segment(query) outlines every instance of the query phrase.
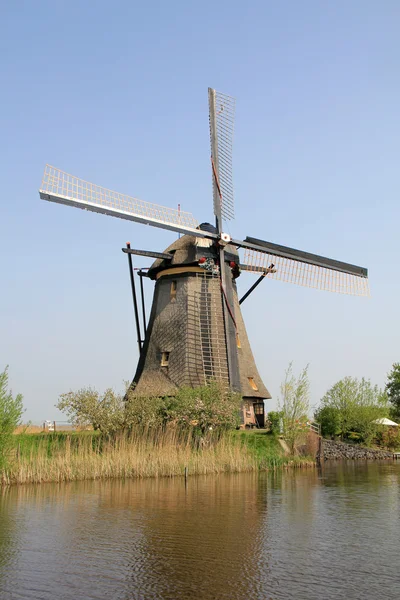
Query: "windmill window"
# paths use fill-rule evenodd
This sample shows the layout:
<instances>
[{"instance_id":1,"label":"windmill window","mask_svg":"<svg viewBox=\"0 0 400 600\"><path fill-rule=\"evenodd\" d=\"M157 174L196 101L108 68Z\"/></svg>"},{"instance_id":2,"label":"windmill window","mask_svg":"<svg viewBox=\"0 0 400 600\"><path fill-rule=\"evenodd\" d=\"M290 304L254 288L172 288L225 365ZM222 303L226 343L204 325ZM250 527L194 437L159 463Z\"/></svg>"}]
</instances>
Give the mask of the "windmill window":
<instances>
[{"instance_id":1,"label":"windmill window","mask_svg":"<svg viewBox=\"0 0 400 600\"><path fill-rule=\"evenodd\" d=\"M241 348L241 344L240 339L238 334L236 334L236 338L237 348Z\"/></svg>"},{"instance_id":2,"label":"windmill window","mask_svg":"<svg viewBox=\"0 0 400 600\"><path fill-rule=\"evenodd\" d=\"M176 297L177 287L177 282L178 281L174 280L171 282L170 295L170 299L171 301L175 301Z\"/></svg>"},{"instance_id":3,"label":"windmill window","mask_svg":"<svg viewBox=\"0 0 400 600\"><path fill-rule=\"evenodd\" d=\"M254 391L258 391L258 388L255 382L253 377L248 377L248 380L250 385Z\"/></svg>"},{"instance_id":4,"label":"windmill window","mask_svg":"<svg viewBox=\"0 0 400 600\"><path fill-rule=\"evenodd\" d=\"M161 361L161 366L164 367L168 367L169 361L169 357L170 353L168 352L162 352Z\"/></svg>"}]
</instances>

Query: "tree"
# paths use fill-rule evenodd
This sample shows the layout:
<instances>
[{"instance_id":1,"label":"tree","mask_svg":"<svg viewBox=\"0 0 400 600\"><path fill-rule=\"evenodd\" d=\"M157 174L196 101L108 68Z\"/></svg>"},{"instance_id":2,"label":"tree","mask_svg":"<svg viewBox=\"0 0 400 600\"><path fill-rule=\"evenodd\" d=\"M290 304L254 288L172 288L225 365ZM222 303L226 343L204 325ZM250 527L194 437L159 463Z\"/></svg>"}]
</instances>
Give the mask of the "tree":
<instances>
[{"instance_id":1,"label":"tree","mask_svg":"<svg viewBox=\"0 0 400 600\"><path fill-rule=\"evenodd\" d=\"M358 386L358 382L356 378L346 377L336 383L330 388L321 401L321 408L325 409L325 418L327 413L327 408L329 408L330 423L329 425L331 434L337 433L332 431L333 424L332 422L334 417L337 431L343 436L346 436L348 432L352 430L354 422L355 405L356 401Z\"/></svg>"},{"instance_id":2,"label":"tree","mask_svg":"<svg viewBox=\"0 0 400 600\"><path fill-rule=\"evenodd\" d=\"M113 433L123 428L125 421L125 404L122 396L115 393L112 389L108 389L102 394L91 388L83 388L75 392L71 391L60 395L56 408L65 413L73 424L79 427L84 427L91 425L95 430L99 430L103 433Z\"/></svg>"},{"instance_id":3,"label":"tree","mask_svg":"<svg viewBox=\"0 0 400 600\"><path fill-rule=\"evenodd\" d=\"M315 421L321 425L321 432L323 436L328 437L332 437L339 434L341 432L339 411L335 408L326 404L325 406L320 406L315 413L314 416Z\"/></svg>"},{"instance_id":4,"label":"tree","mask_svg":"<svg viewBox=\"0 0 400 600\"><path fill-rule=\"evenodd\" d=\"M282 402L281 406L284 436L292 453L294 453L296 446L304 436L309 406L310 394L309 389L308 364L303 370L297 378L293 373L291 362L285 374L285 378L281 386L281 390Z\"/></svg>"},{"instance_id":5,"label":"tree","mask_svg":"<svg viewBox=\"0 0 400 600\"><path fill-rule=\"evenodd\" d=\"M389 400L393 406L392 413L393 418L400 418L400 363L394 363L390 372L387 377L387 381L385 389Z\"/></svg>"},{"instance_id":6,"label":"tree","mask_svg":"<svg viewBox=\"0 0 400 600\"><path fill-rule=\"evenodd\" d=\"M0 471L4 471L8 464L13 447L14 437L13 435L16 428L20 423L24 411L23 404L23 398L20 393L13 398L12 392L8 390L8 367L0 374Z\"/></svg>"},{"instance_id":7,"label":"tree","mask_svg":"<svg viewBox=\"0 0 400 600\"><path fill-rule=\"evenodd\" d=\"M369 380L346 377L333 385L321 400L321 404L315 414L316 421L320 423L323 436L339 435L343 438L349 437L350 432L358 432L365 443L370 444L379 426L374 421L388 415L388 404L386 394L376 386L373 386Z\"/></svg>"}]
</instances>

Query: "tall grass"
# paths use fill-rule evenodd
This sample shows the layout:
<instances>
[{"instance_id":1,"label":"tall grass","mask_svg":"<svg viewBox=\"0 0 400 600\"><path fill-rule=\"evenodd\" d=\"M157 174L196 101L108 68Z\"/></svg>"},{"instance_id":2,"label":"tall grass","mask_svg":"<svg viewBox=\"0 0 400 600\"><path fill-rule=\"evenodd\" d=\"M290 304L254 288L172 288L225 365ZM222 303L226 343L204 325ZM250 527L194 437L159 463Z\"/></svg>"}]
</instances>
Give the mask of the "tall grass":
<instances>
[{"instance_id":1,"label":"tall grass","mask_svg":"<svg viewBox=\"0 0 400 600\"><path fill-rule=\"evenodd\" d=\"M108 438L98 435L76 434L20 435L14 457L9 467L2 475L2 483L26 483L59 482L90 479L163 477L182 476L187 468L188 474L212 474L241 472L280 467L285 465L306 464L308 461L295 461L283 455L278 445L270 444L268 448L264 442L256 441L255 437L229 432L223 435L211 437L205 442L194 436L193 432L187 430L181 431L177 428L155 429L136 429L129 433L123 433Z\"/></svg>"}]
</instances>

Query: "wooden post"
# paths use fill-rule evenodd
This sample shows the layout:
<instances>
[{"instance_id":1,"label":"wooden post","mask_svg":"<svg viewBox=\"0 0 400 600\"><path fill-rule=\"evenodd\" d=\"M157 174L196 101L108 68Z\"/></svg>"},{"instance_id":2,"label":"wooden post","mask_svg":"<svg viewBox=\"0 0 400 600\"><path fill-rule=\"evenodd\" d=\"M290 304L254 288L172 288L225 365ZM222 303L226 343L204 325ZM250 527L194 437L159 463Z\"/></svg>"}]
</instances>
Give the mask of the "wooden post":
<instances>
[{"instance_id":1,"label":"wooden post","mask_svg":"<svg viewBox=\"0 0 400 600\"><path fill-rule=\"evenodd\" d=\"M139 357L142 349L141 336L141 332L140 327L138 310L136 293L132 261L132 257L130 253L128 253L128 261L130 278L134 309L135 320L137 333L137 338L139 353ZM130 248L130 243L127 241L126 246L129 251Z\"/></svg>"}]
</instances>

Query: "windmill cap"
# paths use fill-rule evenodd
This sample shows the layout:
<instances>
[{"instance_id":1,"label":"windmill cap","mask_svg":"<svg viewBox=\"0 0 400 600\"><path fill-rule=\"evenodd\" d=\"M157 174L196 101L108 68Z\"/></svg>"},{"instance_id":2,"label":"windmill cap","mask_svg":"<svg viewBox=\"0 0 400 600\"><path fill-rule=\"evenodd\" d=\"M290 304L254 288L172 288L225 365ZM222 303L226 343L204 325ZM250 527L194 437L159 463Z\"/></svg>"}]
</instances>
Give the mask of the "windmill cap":
<instances>
[{"instance_id":1,"label":"windmill cap","mask_svg":"<svg viewBox=\"0 0 400 600\"><path fill-rule=\"evenodd\" d=\"M205 222L206 223L201 223L198 227L199 230L205 231L209 233L213 233L216 234L217 232L217 231L216 227L209 223Z\"/></svg>"}]
</instances>

